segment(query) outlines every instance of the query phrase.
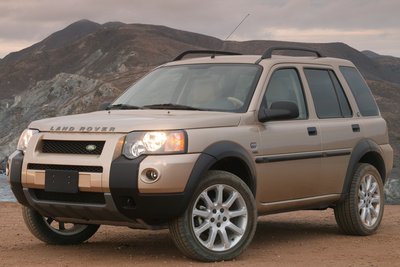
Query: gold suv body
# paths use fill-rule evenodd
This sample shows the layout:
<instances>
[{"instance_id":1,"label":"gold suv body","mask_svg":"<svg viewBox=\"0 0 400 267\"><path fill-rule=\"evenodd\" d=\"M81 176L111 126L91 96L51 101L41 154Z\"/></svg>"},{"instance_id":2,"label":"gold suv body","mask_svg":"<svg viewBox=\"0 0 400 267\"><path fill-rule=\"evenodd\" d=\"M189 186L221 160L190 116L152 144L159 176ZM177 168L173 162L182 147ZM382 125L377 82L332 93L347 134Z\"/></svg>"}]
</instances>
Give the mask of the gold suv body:
<instances>
[{"instance_id":1,"label":"gold suv body","mask_svg":"<svg viewBox=\"0 0 400 267\"><path fill-rule=\"evenodd\" d=\"M181 57L157 68L131 87L106 110L84 114L33 121L21 137L18 150L10 156L8 170L12 189L19 202L25 206L24 215L28 226L37 225L36 217L45 218L46 226L53 230L52 221L73 225L69 233L57 227L50 239L46 230L40 232L34 227L29 227L35 236L49 243L76 243L88 238L103 224L155 229L169 226L174 241L184 254L195 259L208 261L230 259L240 254L250 242L255 230L257 216L292 210L334 208L339 227L346 233L363 235L373 233L379 226L383 213L383 185L393 165L393 152L388 140L388 130L367 85L353 64L347 60L324 57L301 57L271 56L273 50L284 50L288 48L268 49L262 56L236 55L213 52L211 57L185 59ZM84 238L72 239L81 234Z\"/></svg>"}]
</instances>

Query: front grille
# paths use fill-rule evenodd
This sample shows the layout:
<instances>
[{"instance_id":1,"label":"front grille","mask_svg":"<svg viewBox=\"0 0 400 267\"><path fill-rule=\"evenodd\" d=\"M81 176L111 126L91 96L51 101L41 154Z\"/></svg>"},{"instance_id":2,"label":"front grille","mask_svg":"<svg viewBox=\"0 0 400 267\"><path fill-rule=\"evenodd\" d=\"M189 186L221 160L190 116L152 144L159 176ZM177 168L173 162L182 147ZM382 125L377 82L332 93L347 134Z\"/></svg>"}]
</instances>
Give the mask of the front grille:
<instances>
[{"instance_id":1,"label":"front grille","mask_svg":"<svg viewBox=\"0 0 400 267\"><path fill-rule=\"evenodd\" d=\"M105 204L105 200L104 195L103 193L85 192L80 192L75 194L63 193L46 192L46 191L39 189L33 189L32 191L37 199L40 200L53 201L62 202L77 203L100 204Z\"/></svg>"},{"instance_id":2,"label":"front grille","mask_svg":"<svg viewBox=\"0 0 400 267\"><path fill-rule=\"evenodd\" d=\"M79 154L96 155L100 155L104 147L105 141L75 141L53 140L42 140L42 153L49 153L72 154Z\"/></svg>"},{"instance_id":3,"label":"front grille","mask_svg":"<svg viewBox=\"0 0 400 267\"><path fill-rule=\"evenodd\" d=\"M37 170L65 170L83 172L102 173L104 169L100 166L84 166L64 165L59 165L41 164L37 164L29 163L28 165L28 169Z\"/></svg>"}]
</instances>

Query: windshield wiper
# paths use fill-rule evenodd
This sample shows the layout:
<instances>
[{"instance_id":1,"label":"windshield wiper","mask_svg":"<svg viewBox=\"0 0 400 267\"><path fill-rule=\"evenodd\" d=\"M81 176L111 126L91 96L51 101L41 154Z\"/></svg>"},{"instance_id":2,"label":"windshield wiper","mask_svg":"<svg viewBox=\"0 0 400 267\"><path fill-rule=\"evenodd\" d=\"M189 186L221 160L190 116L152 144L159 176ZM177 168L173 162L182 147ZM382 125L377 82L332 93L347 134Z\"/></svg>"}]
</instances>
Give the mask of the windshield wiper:
<instances>
[{"instance_id":1,"label":"windshield wiper","mask_svg":"<svg viewBox=\"0 0 400 267\"><path fill-rule=\"evenodd\" d=\"M190 106L177 104L167 103L163 103L165 104L159 104L147 105L143 106L143 108L154 109L165 109L182 110L206 110L204 109L198 108Z\"/></svg>"},{"instance_id":2,"label":"windshield wiper","mask_svg":"<svg viewBox=\"0 0 400 267\"><path fill-rule=\"evenodd\" d=\"M132 109L140 109L142 108L137 106L125 104L117 104L115 105L109 105L106 109L106 110L117 109L125 110Z\"/></svg>"}]
</instances>

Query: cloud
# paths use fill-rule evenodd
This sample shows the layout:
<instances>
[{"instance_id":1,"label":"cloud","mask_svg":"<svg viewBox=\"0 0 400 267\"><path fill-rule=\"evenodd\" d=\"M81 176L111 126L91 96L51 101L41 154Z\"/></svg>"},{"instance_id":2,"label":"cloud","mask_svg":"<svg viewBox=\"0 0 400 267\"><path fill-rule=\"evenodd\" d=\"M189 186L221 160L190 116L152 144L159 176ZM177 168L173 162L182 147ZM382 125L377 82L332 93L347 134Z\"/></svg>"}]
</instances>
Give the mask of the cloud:
<instances>
[{"instance_id":1,"label":"cloud","mask_svg":"<svg viewBox=\"0 0 400 267\"><path fill-rule=\"evenodd\" d=\"M313 28L302 30L304 29L292 28L263 28L259 34L261 38L264 36L276 40L288 40L300 42L315 42L319 43L330 42L351 42L358 41L369 42L375 38L382 38L393 35L399 34L400 32L399 30L392 30L390 35L388 31L384 31L381 29L363 29L343 30L335 29Z\"/></svg>"},{"instance_id":2,"label":"cloud","mask_svg":"<svg viewBox=\"0 0 400 267\"><path fill-rule=\"evenodd\" d=\"M26 42L22 41L5 40L0 38L0 58L2 54L3 55L6 55L12 51L18 51L23 49L31 45L31 42L27 41Z\"/></svg>"}]
</instances>

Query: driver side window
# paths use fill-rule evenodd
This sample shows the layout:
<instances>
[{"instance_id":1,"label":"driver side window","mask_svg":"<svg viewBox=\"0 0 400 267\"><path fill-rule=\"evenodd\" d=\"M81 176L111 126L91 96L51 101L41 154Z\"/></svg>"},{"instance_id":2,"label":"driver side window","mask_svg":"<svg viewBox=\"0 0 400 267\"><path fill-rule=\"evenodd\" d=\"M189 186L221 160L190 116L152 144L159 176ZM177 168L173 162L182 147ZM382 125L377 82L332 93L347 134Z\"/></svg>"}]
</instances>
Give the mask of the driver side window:
<instances>
[{"instance_id":1,"label":"driver side window","mask_svg":"<svg viewBox=\"0 0 400 267\"><path fill-rule=\"evenodd\" d=\"M271 77L266 90L263 100L263 107L270 108L272 103L283 101L295 103L298 107L299 111L299 115L296 119L307 119L307 111L305 102L304 95L301 83L298 73L295 69L290 68L286 69L280 69L274 72Z\"/></svg>"}]
</instances>

